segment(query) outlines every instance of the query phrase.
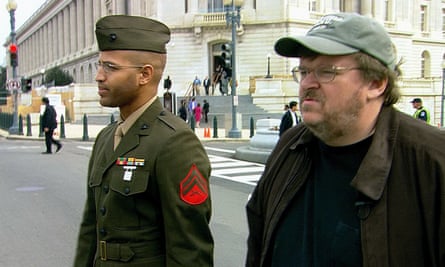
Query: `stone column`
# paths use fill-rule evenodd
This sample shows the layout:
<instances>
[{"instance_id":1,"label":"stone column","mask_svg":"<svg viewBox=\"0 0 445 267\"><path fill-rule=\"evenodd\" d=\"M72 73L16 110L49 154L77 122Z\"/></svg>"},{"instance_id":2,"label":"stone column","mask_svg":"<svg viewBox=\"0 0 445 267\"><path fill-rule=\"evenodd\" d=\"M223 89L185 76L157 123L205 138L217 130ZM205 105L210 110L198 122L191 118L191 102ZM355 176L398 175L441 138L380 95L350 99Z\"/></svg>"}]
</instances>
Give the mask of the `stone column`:
<instances>
[{"instance_id":1,"label":"stone column","mask_svg":"<svg viewBox=\"0 0 445 267\"><path fill-rule=\"evenodd\" d=\"M69 21L70 15L69 10L69 6L65 6L65 7L63 10L63 25L64 37L63 41L64 43L64 47L63 52L64 56L66 56L70 54L70 35L71 35L69 27Z\"/></svg>"},{"instance_id":2,"label":"stone column","mask_svg":"<svg viewBox=\"0 0 445 267\"><path fill-rule=\"evenodd\" d=\"M57 39L56 41L57 49L59 52L59 56L56 58L63 58L65 55L65 53L63 52L65 44L65 33L63 29L63 10L61 10L57 15L57 22L56 26L57 30Z\"/></svg>"},{"instance_id":3,"label":"stone column","mask_svg":"<svg viewBox=\"0 0 445 267\"><path fill-rule=\"evenodd\" d=\"M84 8L85 12L85 47L91 47L93 43L93 34L94 30L93 17L93 0L85 0L85 4Z\"/></svg>"},{"instance_id":4,"label":"stone column","mask_svg":"<svg viewBox=\"0 0 445 267\"><path fill-rule=\"evenodd\" d=\"M57 36L56 19L54 16L50 21L50 34L48 39L47 40L47 41L50 45L50 50L49 55L50 55L49 59L51 59L47 62L44 63L49 63L57 59L57 49L56 42Z\"/></svg>"},{"instance_id":5,"label":"stone column","mask_svg":"<svg viewBox=\"0 0 445 267\"><path fill-rule=\"evenodd\" d=\"M84 4L84 0L81 0L77 1L77 51L82 51L85 47L85 21Z\"/></svg>"},{"instance_id":6,"label":"stone column","mask_svg":"<svg viewBox=\"0 0 445 267\"><path fill-rule=\"evenodd\" d=\"M372 0L362 0L361 3L361 14L363 15L372 17Z\"/></svg>"},{"instance_id":7,"label":"stone column","mask_svg":"<svg viewBox=\"0 0 445 267\"><path fill-rule=\"evenodd\" d=\"M77 27L77 12L76 14L77 7L75 3L71 3L69 7L69 11L70 15L69 17L70 23L69 22L70 31L69 31L71 36L70 37L70 51L71 53L75 53L77 50L77 38L78 34Z\"/></svg>"}]
</instances>

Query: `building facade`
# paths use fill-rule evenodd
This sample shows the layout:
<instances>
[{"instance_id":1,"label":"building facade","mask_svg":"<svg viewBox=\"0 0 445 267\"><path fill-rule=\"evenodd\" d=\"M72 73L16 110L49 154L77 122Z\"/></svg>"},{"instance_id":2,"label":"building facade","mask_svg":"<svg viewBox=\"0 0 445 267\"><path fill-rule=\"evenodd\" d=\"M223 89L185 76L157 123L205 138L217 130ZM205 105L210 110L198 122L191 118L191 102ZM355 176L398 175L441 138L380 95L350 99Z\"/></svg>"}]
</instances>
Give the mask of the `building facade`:
<instances>
[{"instance_id":1,"label":"building facade","mask_svg":"<svg viewBox=\"0 0 445 267\"><path fill-rule=\"evenodd\" d=\"M297 96L297 85L291 82L290 70L299 63L297 59L283 58L274 53L273 47L276 40L282 36L303 34L324 14L341 11L354 12L373 17L385 26L392 37L400 59L404 62L402 66L403 78L401 82L403 93L399 108L410 114L414 112L409 101L415 97L423 97L425 106L431 110L433 124L437 124L440 120L443 101L442 75L445 61L445 0L245 0L241 9L240 25L236 27L236 54L238 94L250 94L261 99L260 87L263 92L270 90L262 96L270 100L272 91L280 102L277 107L281 108L283 103ZM151 17L162 21L169 26L172 32L171 40L168 46L168 61L165 72L165 76L169 75L173 82L172 91L179 95L185 95L196 75L202 80L205 76L212 77L221 59L222 46L231 42L231 27L227 26L223 0L55 0L48 0L42 6L24 25L17 30L17 39L20 53L18 71L20 77L32 78L34 87L39 86L46 70L58 66L73 76L78 93L73 100L79 108L86 107L89 112L104 112L98 105L94 77L98 51L94 33L95 22L102 16L114 14L127 14ZM163 89L161 84L158 92L162 95ZM273 77L264 80L267 73Z\"/></svg>"}]
</instances>

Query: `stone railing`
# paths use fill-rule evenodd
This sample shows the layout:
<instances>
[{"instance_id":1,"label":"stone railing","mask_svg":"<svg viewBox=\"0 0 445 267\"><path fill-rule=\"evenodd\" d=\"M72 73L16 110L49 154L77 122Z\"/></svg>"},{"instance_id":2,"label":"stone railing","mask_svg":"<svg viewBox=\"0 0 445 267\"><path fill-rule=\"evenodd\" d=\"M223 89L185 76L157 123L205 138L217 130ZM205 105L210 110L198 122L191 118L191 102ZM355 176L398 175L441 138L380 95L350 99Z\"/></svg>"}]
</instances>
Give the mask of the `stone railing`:
<instances>
[{"instance_id":1,"label":"stone railing","mask_svg":"<svg viewBox=\"0 0 445 267\"><path fill-rule=\"evenodd\" d=\"M215 13L206 13L196 14L194 18L194 25L197 26L208 26L221 25L225 25L226 23L226 13L224 12L219 12Z\"/></svg>"}]
</instances>

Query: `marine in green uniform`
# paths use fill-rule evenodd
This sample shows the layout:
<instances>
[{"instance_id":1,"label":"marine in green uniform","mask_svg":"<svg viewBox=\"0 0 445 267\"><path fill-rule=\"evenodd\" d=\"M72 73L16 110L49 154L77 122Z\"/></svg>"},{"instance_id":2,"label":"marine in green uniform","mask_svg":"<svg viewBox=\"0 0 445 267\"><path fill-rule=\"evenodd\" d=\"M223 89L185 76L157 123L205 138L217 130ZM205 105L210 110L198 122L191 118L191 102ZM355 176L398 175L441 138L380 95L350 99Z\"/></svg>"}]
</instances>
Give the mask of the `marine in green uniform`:
<instances>
[{"instance_id":1,"label":"marine in green uniform","mask_svg":"<svg viewBox=\"0 0 445 267\"><path fill-rule=\"evenodd\" d=\"M170 38L170 32L167 26L157 21L141 17L115 15L102 18L96 23L96 35L100 52L96 77L101 106L120 108L120 120L104 128L97 136L88 168L87 199L80 229L74 267L124 266L129 267L185 266L213 266L213 239L210 231L211 203L209 187L210 165L207 155L201 143L183 120L164 110L156 94L166 62L166 44Z\"/></svg>"}]
</instances>

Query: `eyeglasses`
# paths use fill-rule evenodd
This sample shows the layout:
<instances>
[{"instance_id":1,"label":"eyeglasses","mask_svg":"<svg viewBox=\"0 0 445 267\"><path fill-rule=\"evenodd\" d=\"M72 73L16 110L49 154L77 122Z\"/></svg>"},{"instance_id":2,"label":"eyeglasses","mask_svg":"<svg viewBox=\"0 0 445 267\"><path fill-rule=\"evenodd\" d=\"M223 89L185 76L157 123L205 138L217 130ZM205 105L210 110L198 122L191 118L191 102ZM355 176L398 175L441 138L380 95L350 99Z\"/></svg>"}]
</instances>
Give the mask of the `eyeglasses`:
<instances>
[{"instance_id":1,"label":"eyeglasses","mask_svg":"<svg viewBox=\"0 0 445 267\"><path fill-rule=\"evenodd\" d=\"M296 66L291 71L294 79L296 82L300 82L306 78L311 72L313 72L315 77L318 82L323 83L327 83L333 81L338 74L344 73L351 70L361 70L361 68L355 67L350 67L352 68L347 67L329 66L323 66L312 69Z\"/></svg>"},{"instance_id":2,"label":"eyeglasses","mask_svg":"<svg viewBox=\"0 0 445 267\"><path fill-rule=\"evenodd\" d=\"M117 71L124 69L131 68L142 68L146 66L146 65L141 66L131 65L125 66L121 65L117 65L109 62L104 62L98 61L100 62L96 62L95 65L97 70L98 70L100 66L104 71L105 73L109 73Z\"/></svg>"}]
</instances>

